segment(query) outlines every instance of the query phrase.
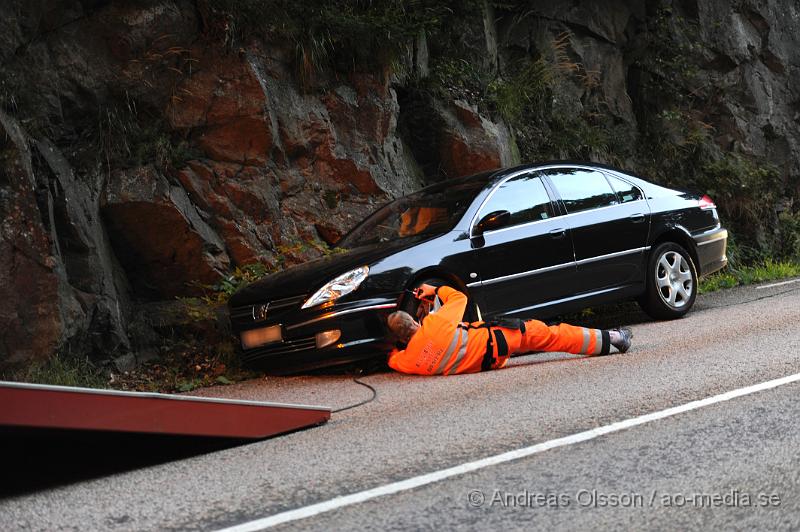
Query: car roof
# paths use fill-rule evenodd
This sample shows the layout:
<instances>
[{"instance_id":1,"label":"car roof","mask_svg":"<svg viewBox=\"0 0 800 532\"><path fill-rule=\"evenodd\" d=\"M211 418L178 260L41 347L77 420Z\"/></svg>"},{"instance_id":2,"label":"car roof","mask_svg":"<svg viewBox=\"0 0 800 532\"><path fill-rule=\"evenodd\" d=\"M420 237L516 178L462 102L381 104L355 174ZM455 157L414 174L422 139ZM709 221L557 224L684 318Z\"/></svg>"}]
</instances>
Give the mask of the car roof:
<instances>
[{"instance_id":1,"label":"car roof","mask_svg":"<svg viewBox=\"0 0 800 532\"><path fill-rule=\"evenodd\" d=\"M498 168L466 176L448 179L430 184L419 191L420 192L424 191L429 188L440 186L446 186L475 181L483 182L488 186L492 186L509 175L525 170L536 170L542 168L557 166L563 167L567 166L586 167L607 170L619 173L629 177L644 179L629 171L623 170L613 166L601 163L573 160L553 160L532 163L528 163L510 167Z\"/></svg>"},{"instance_id":2,"label":"car roof","mask_svg":"<svg viewBox=\"0 0 800 532\"><path fill-rule=\"evenodd\" d=\"M585 167L610 171L623 174L632 177L642 178L633 173L608 164L576 160L550 160L524 164L513 167L498 169L492 174L492 181L498 180L512 173L516 173L523 170L535 170L548 167L567 167L571 166L580 167Z\"/></svg>"}]
</instances>

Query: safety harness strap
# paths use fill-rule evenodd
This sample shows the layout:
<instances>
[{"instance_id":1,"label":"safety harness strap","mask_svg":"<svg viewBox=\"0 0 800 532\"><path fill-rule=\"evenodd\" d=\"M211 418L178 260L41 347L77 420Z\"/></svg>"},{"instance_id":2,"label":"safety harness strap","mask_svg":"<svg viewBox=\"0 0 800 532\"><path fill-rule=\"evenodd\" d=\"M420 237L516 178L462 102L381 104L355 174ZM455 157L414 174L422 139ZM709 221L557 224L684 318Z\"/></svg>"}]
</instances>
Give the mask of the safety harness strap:
<instances>
[{"instance_id":1,"label":"safety harness strap","mask_svg":"<svg viewBox=\"0 0 800 532\"><path fill-rule=\"evenodd\" d=\"M524 320L514 318L497 318L499 319L494 319L488 322L482 322L477 324L462 322L458 324L458 327L468 330L469 329L475 329L497 327L501 327L509 329L517 329L524 334L526 332Z\"/></svg>"},{"instance_id":2,"label":"safety harness strap","mask_svg":"<svg viewBox=\"0 0 800 532\"><path fill-rule=\"evenodd\" d=\"M481 367L481 371L487 371L491 369L493 362L493 352L492 333L491 329L487 327L487 333L488 331L486 349L482 360Z\"/></svg>"},{"instance_id":3,"label":"safety harness strap","mask_svg":"<svg viewBox=\"0 0 800 532\"><path fill-rule=\"evenodd\" d=\"M481 371L486 371L491 370L496 358L507 356L509 352L508 343L501 329L497 328L498 324L495 322L485 322L476 325L469 323L459 323L457 328L466 331L470 329L479 329L484 328L488 331L486 349L483 356L481 366ZM511 328L519 328L524 334L524 322L521 320L515 320ZM498 351L495 358L493 347L496 340ZM513 323L506 321L510 325Z\"/></svg>"},{"instance_id":4,"label":"safety harness strap","mask_svg":"<svg viewBox=\"0 0 800 532\"><path fill-rule=\"evenodd\" d=\"M497 360L508 355L509 351L508 343L501 329L487 327L489 335L488 333L486 350L483 356L481 367L481 371L486 371L491 369L495 362ZM495 356L493 348L493 335L497 346L497 355Z\"/></svg>"},{"instance_id":5,"label":"safety harness strap","mask_svg":"<svg viewBox=\"0 0 800 532\"><path fill-rule=\"evenodd\" d=\"M462 322L460 323L459 323L457 327L465 330L474 329L489 328L491 324L483 322L479 324L476 325L471 323Z\"/></svg>"},{"instance_id":6,"label":"safety harness strap","mask_svg":"<svg viewBox=\"0 0 800 532\"><path fill-rule=\"evenodd\" d=\"M509 351L508 344L504 334L501 329L493 329L493 330L497 344L497 354L498 358L504 357L508 355Z\"/></svg>"}]
</instances>

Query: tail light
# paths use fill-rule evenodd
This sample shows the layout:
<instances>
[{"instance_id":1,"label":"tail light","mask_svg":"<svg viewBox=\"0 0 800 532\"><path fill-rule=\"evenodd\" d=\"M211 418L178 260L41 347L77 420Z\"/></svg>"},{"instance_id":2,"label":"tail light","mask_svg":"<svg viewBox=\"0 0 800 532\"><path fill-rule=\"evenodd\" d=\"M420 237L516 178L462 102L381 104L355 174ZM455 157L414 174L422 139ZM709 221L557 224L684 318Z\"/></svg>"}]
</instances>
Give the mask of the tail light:
<instances>
[{"instance_id":1,"label":"tail light","mask_svg":"<svg viewBox=\"0 0 800 532\"><path fill-rule=\"evenodd\" d=\"M708 195L704 195L699 201L699 208L705 210L716 209L716 205L712 199Z\"/></svg>"}]
</instances>

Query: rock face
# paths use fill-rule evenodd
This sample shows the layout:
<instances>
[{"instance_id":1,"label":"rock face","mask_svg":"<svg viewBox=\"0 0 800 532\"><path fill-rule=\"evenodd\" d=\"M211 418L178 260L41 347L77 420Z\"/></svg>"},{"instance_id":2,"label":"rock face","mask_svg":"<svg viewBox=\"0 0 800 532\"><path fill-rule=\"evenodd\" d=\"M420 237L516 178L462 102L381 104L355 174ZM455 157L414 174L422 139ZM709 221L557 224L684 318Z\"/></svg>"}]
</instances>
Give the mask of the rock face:
<instances>
[{"instance_id":1,"label":"rock face","mask_svg":"<svg viewBox=\"0 0 800 532\"><path fill-rule=\"evenodd\" d=\"M241 165L265 165L271 154L273 143L273 130L267 112L267 97L248 63L241 58L205 52L201 49L192 51L192 57L200 57L194 64L192 75L183 79L176 88L177 96L169 101L167 116L172 129L184 131L193 136L207 158L219 161L237 163Z\"/></svg>"},{"instance_id":2,"label":"rock face","mask_svg":"<svg viewBox=\"0 0 800 532\"><path fill-rule=\"evenodd\" d=\"M495 168L514 165L515 160L513 155L511 136L505 124L491 121L473 106L461 100L457 100L448 105L424 94L412 93L405 96L403 106L406 112L401 112L401 134L410 147L415 158L422 167L426 176L437 178L453 178Z\"/></svg>"},{"instance_id":3,"label":"rock face","mask_svg":"<svg viewBox=\"0 0 800 532\"><path fill-rule=\"evenodd\" d=\"M109 354L130 348L123 314L127 301L127 290L123 278L114 275L118 265L109 245L104 228L97 217L97 208L87 187L77 181L63 155L48 141L31 141L15 119L0 111L0 122L4 141L0 146L3 162L1 171L3 187L0 199L3 221L0 243L0 289L4 302L2 314L2 340L0 344L0 360L12 364L29 360L44 360L59 349L74 348L90 352L102 351Z\"/></svg>"},{"instance_id":4,"label":"rock face","mask_svg":"<svg viewBox=\"0 0 800 532\"><path fill-rule=\"evenodd\" d=\"M204 2L157 0L133 3L62 1L56 6L12 0L0 6L0 204L4 223L0 234L1 366L46 358L58 351L86 352L101 360L145 350L135 318L144 306L177 297L197 295L236 267L258 262L274 267L312 259L379 204L433 181L519 163L514 131L492 107L424 89L442 50L422 33L409 43L413 62L394 73L389 67L325 73L310 87L300 82L291 45L263 40L233 41L223 19L208 16ZM634 140L640 133L642 109L662 109L664 98L642 89L642 80L656 75L641 68L645 38L664 9L700 28L691 38L668 25L664 30L680 44L700 51L697 94L710 109L704 116L719 147L765 157L781 169L785 183L800 183L800 8L790 0L728 2L723 0L575 2L544 1L525 6L525 16L486 4L469 46L486 46L478 62L495 75L513 77L517 56L547 49L565 31L559 67L579 72L548 105L564 100L590 115L601 108L605 120Z\"/></svg>"},{"instance_id":5,"label":"rock face","mask_svg":"<svg viewBox=\"0 0 800 532\"><path fill-rule=\"evenodd\" d=\"M0 249L3 259L0 269L0 292L5 302L2 311L3 330L0 356L12 363L29 358L42 358L48 356L59 344L66 321L59 304L60 280L56 270L60 265L52 254L50 235L42 222L36 196L36 182L32 167L30 147L17 122L4 114L0 114L0 119L4 132L2 148L2 180L3 184L2 207L3 222Z\"/></svg>"},{"instance_id":6,"label":"rock face","mask_svg":"<svg viewBox=\"0 0 800 532\"><path fill-rule=\"evenodd\" d=\"M718 124L716 133L720 142L731 146L737 143L749 152L775 162L784 167L787 177L792 176L796 180L800 173L800 73L798 54L800 48L800 7L797 3L773 0L760 2L746 2L737 8L730 8L727 2L697 2L697 15L702 31L701 37L708 49L708 68L703 70L703 77L711 85L731 95L719 104L714 120Z\"/></svg>"},{"instance_id":7,"label":"rock face","mask_svg":"<svg viewBox=\"0 0 800 532\"><path fill-rule=\"evenodd\" d=\"M113 173L101 199L101 212L109 232L116 256L124 263L135 292L141 296L172 297L201 291L191 283L212 284L228 269L230 262L221 239L202 218L182 187L172 185L150 165L129 171L120 170Z\"/></svg>"}]
</instances>

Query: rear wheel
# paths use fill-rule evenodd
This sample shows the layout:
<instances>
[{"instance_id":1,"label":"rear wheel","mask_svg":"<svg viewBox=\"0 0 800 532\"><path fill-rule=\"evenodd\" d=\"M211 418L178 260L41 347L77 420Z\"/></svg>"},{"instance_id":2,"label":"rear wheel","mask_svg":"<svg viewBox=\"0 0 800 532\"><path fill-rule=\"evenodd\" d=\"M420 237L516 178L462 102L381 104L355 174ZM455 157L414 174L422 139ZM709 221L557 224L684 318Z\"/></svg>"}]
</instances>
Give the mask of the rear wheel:
<instances>
[{"instance_id":1,"label":"rear wheel","mask_svg":"<svg viewBox=\"0 0 800 532\"><path fill-rule=\"evenodd\" d=\"M681 246L672 242L666 242L657 246L651 255L648 264L645 294L638 301L643 310L652 317L658 319L672 319L681 317L687 313L695 302L698 287L696 269L690 254Z\"/></svg>"},{"instance_id":2,"label":"rear wheel","mask_svg":"<svg viewBox=\"0 0 800 532\"><path fill-rule=\"evenodd\" d=\"M406 312L419 321L430 313L435 312L441 307L441 301L438 297L431 303L417 299L412 294L407 294L399 309ZM423 284L428 284L434 286L448 286L457 290L462 291L462 289L454 285L454 283L440 278L428 278L417 281L412 287L412 291ZM479 312L477 306L470 300L467 305L463 319L470 322L479 320Z\"/></svg>"}]
</instances>

